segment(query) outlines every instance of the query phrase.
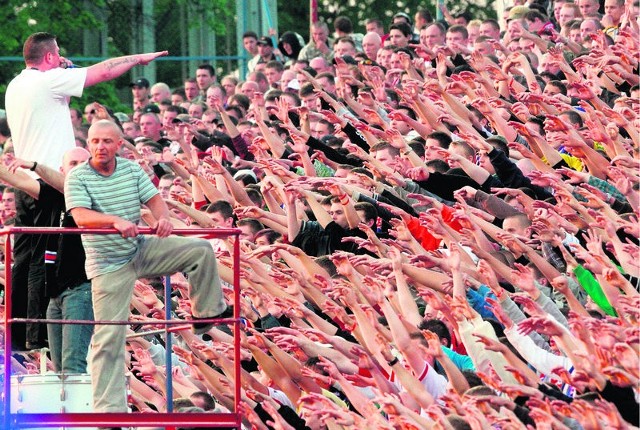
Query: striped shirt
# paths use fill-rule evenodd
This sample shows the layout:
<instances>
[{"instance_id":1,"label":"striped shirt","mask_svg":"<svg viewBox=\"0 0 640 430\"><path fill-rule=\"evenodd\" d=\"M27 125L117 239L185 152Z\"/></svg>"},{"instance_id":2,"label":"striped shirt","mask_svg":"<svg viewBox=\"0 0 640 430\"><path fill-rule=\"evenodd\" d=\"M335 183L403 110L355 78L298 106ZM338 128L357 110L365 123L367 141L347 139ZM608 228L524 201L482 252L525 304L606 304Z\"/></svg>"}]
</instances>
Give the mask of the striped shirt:
<instances>
[{"instance_id":1,"label":"striped shirt","mask_svg":"<svg viewBox=\"0 0 640 430\"><path fill-rule=\"evenodd\" d=\"M145 172L136 164L128 160L117 157L115 171L109 176L104 176L95 171L88 162L80 165L69 173L65 183L65 198L68 211L74 208L85 208L107 214L115 215L135 224L139 223L141 203L145 203L158 193ZM88 235L81 235L86 254L86 272L89 279L107 273L117 270L130 261L136 253L143 237L125 238L119 235Z\"/></svg>"}]
</instances>

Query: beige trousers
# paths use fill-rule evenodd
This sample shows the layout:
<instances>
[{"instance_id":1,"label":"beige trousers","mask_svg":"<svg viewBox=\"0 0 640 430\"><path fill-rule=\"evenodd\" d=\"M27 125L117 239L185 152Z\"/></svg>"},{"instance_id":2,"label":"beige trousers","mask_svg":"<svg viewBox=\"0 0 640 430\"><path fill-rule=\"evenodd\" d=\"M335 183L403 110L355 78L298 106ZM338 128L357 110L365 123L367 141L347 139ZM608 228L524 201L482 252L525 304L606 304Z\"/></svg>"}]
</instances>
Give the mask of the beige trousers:
<instances>
[{"instance_id":1,"label":"beige trousers","mask_svg":"<svg viewBox=\"0 0 640 430\"><path fill-rule=\"evenodd\" d=\"M137 253L131 261L116 271L95 277L92 281L92 291L95 320L128 320L130 312L129 308L135 282L139 278L157 277L184 271L188 276L190 284L189 295L194 316L203 318L216 316L223 312L226 306L218 274L216 257L210 245L206 240L194 238L174 237L162 238L147 236ZM94 408L95 412L127 412L127 403L125 388L125 344L126 326L118 325L96 325L92 341L91 371Z\"/></svg>"}]
</instances>

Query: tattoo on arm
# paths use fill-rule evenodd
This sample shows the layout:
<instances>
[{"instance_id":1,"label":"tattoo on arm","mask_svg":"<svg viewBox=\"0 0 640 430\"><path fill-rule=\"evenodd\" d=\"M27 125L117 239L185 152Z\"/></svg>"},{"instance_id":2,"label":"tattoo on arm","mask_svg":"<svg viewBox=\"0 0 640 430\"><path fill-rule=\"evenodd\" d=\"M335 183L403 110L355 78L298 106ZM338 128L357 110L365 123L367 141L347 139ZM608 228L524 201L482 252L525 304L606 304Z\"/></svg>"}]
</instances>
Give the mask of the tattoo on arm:
<instances>
[{"instance_id":1,"label":"tattoo on arm","mask_svg":"<svg viewBox=\"0 0 640 430\"><path fill-rule=\"evenodd\" d=\"M111 61L108 61L105 65L108 70L111 70L123 64L136 63L136 58L132 56L133 57L126 57L119 59Z\"/></svg>"}]
</instances>

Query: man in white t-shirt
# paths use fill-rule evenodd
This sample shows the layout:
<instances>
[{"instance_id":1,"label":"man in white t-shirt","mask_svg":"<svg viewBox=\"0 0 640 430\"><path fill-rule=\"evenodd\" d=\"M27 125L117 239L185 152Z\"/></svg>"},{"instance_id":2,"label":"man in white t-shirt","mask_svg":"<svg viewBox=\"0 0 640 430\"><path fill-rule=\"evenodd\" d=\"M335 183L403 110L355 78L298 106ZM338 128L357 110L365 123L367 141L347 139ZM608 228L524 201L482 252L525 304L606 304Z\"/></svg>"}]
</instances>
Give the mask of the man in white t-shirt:
<instances>
[{"instance_id":1,"label":"man in white t-shirt","mask_svg":"<svg viewBox=\"0 0 640 430\"><path fill-rule=\"evenodd\" d=\"M7 118L12 134L16 157L35 161L31 176L38 178L34 171L37 164L43 164L56 170L60 168L64 152L76 146L70 115L69 102L71 96L81 97L84 88L116 78L137 65L145 65L160 56L167 55L167 51L126 56L110 59L86 68L74 68L71 62L60 55L55 36L49 33L39 32L28 37L23 46L23 52L26 68L8 84L5 96ZM44 318L47 302L41 297L44 286L44 237L32 235L15 235L12 312L14 317ZM51 226L57 223L50 212L43 211L34 199L21 191L15 194L17 207L16 226ZM44 325L27 325L25 335L25 326L18 324L12 327L14 347L33 349L44 345Z\"/></svg>"}]
</instances>

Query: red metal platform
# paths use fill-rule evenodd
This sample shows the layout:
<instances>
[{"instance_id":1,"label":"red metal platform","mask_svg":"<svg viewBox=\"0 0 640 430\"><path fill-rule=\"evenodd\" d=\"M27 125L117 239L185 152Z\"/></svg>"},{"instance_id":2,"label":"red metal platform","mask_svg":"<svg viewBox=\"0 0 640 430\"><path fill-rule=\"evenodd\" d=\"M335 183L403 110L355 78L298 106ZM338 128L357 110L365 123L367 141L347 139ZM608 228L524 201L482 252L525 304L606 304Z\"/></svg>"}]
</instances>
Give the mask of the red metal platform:
<instances>
[{"instance_id":1,"label":"red metal platform","mask_svg":"<svg viewBox=\"0 0 640 430\"><path fill-rule=\"evenodd\" d=\"M28 413L11 414L11 324L33 322L68 324L87 324L83 321L47 320L36 320L21 318L11 318L11 277L12 270L10 258L12 254L11 240L5 241L5 302L4 375L3 392L4 404L2 410L4 429L36 427L114 427L147 426L171 428L189 426L226 427L240 428L242 418L239 411L240 391L240 382L234 385L234 411L230 413L173 413L171 399L167 399L167 412L161 413ZM234 318L211 320L220 323L233 323L235 381L240 381L241 376L240 365L240 281L239 270L240 254L239 239L240 229L174 229L173 235L207 235L215 237L235 236L233 258L234 284ZM14 227L0 230L0 235L6 235L8 239L14 234L120 234L114 229L46 228ZM155 320L137 324L159 324L165 326L165 340L167 347L166 371L167 377L167 393L172 393L171 350L170 327L180 324L184 325L186 321L172 320L166 307L167 312L164 320ZM90 324L129 325L130 321L94 321ZM169 301L171 289L167 281L165 288L165 304ZM140 234L153 234L154 230L147 228L140 228Z\"/></svg>"}]
</instances>

